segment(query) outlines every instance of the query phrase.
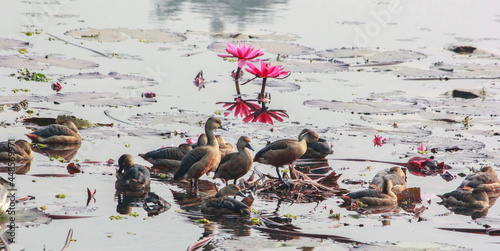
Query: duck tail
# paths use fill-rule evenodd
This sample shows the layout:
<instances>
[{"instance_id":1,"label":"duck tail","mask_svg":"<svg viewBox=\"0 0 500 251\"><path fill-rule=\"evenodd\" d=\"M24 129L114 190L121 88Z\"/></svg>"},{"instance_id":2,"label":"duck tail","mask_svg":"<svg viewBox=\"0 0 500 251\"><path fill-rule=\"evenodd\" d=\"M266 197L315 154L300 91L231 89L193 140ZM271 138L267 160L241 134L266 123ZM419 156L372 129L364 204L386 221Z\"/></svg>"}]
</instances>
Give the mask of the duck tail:
<instances>
[{"instance_id":1,"label":"duck tail","mask_svg":"<svg viewBox=\"0 0 500 251\"><path fill-rule=\"evenodd\" d=\"M34 142L39 142L40 138L38 135L32 134L26 134L27 137Z\"/></svg>"},{"instance_id":2,"label":"duck tail","mask_svg":"<svg viewBox=\"0 0 500 251\"><path fill-rule=\"evenodd\" d=\"M146 159L145 154L139 154L137 155L146 160L147 160L147 157Z\"/></svg>"}]
</instances>

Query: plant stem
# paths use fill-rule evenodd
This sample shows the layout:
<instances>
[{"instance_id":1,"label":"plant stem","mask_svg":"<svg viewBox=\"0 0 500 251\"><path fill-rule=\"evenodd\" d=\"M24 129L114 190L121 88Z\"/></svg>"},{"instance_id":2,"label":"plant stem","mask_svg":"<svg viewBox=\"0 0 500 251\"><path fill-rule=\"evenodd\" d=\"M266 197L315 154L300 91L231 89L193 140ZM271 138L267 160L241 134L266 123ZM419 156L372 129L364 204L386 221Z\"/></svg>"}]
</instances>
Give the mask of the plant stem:
<instances>
[{"instance_id":1,"label":"plant stem","mask_svg":"<svg viewBox=\"0 0 500 251\"><path fill-rule=\"evenodd\" d=\"M237 95L241 95L239 83L239 77L241 69L242 68L238 67L237 71L236 71L234 79L235 79L235 84Z\"/></svg>"},{"instance_id":2,"label":"plant stem","mask_svg":"<svg viewBox=\"0 0 500 251\"><path fill-rule=\"evenodd\" d=\"M267 78L263 78L262 86L261 91L261 98L264 98L265 96L265 91Z\"/></svg>"}]
</instances>

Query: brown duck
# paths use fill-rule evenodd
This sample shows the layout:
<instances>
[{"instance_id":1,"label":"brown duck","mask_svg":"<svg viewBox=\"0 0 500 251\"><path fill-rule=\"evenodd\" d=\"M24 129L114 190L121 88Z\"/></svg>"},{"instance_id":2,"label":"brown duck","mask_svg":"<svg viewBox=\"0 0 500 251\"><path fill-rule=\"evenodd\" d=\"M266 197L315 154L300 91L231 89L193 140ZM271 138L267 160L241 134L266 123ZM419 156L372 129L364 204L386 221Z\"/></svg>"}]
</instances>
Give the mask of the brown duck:
<instances>
[{"instance_id":1,"label":"brown duck","mask_svg":"<svg viewBox=\"0 0 500 251\"><path fill-rule=\"evenodd\" d=\"M220 135L215 135L215 137L218 143L220 152L221 152L221 157L223 157L227 155L228 154L235 152L235 150L234 146L230 143L226 142L224 138ZM208 142L206 134L201 134L198 139L197 146L202 146L207 145L207 141Z\"/></svg>"},{"instance_id":2,"label":"brown duck","mask_svg":"<svg viewBox=\"0 0 500 251\"><path fill-rule=\"evenodd\" d=\"M318 140L314 142L308 143L307 144L307 148L306 153L302 156L299 158L304 159L319 159L324 158L328 155L333 154L332 145L326 140L322 138L318 138Z\"/></svg>"},{"instance_id":3,"label":"brown duck","mask_svg":"<svg viewBox=\"0 0 500 251\"><path fill-rule=\"evenodd\" d=\"M406 175L402 168L398 167L393 167L388 170L384 170L377 173L372 180L371 184L370 185L371 188L375 188L381 191L384 183L384 179L391 179L393 184L392 189L393 193L400 193L404 190L405 190L407 186Z\"/></svg>"},{"instance_id":4,"label":"brown duck","mask_svg":"<svg viewBox=\"0 0 500 251\"><path fill-rule=\"evenodd\" d=\"M139 190L147 188L151 183L149 170L145 167L138 164L134 164L134 159L132 155L128 154L124 154L118 159L119 168L116 173L115 189L124 189Z\"/></svg>"},{"instance_id":5,"label":"brown duck","mask_svg":"<svg viewBox=\"0 0 500 251\"><path fill-rule=\"evenodd\" d=\"M27 141L23 140L18 140L14 142L0 142L0 161L12 161L17 162L25 160L30 160L33 158L33 154L32 149L30 145Z\"/></svg>"},{"instance_id":6,"label":"brown duck","mask_svg":"<svg viewBox=\"0 0 500 251\"><path fill-rule=\"evenodd\" d=\"M75 124L70 120L63 120L57 124L53 124L42 128L29 134L26 134L33 142L40 143L68 144L79 143L81 142L81 136Z\"/></svg>"},{"instance_id":7,"label":"brown duck","mask_svg":"<svg viewBox=\"0 0 500 251\"><path fill-rule=\"evenodd\" d=\"M254 161L264 164L268 164L276 167L277 174L279 179L282 180L281 176L279 172L279 167L288 164L292 164L295 160L299 158L306 152L307 148L307 143L314 142L318 140L318 135L313 131L308 129L304 129L299 135L298 140L290 139L284 139L276 141L268 145L259 151L254 157Z\"/></svg>"},{"instance_id":8,"label":"brown duck","mask_svg":"<svg viewBox=\"0 0 500 251\"><path fill-rule=\"evenodd\" d=\"M392 190L393 183L391 178L384 178L383 181L384 181L383 186L381 191L377 189L367 189L351 192L341 197L345 202L349 203L353 200L357 200L365 204L372 206L376 206L391 205L397 203L397 198L396 194Z\"/></svg>"},{"instance_id":9,"label":"brown duck","mask_svg":"<svg viewBox=\"0 0 500 251\"><path fill-rule=\"evenodd\" d=\"M220 128L222 124L221 120L214 117L210 117L205 124L205 131L208 141L207 145L196 147L184 157L179 167L174 174L174 180L179 180L185 178L190 180L192 189L194 181L194 193L197 194L198 184L198 180L200 177L208 172L216 170L220 162L221 158L218 143L214 135L214 130Z\"/></svg>"},{"instance_id":10,"label":"brown duck","mask_svg":"<svg viewBox=\"0 0 500 251\"><path fill-rule=\"evenodd\" d=\"M481 188L488 192L500 189L500 181L495 170L491 166L481 167L480 171L468 175L460 185L459 188L465 188L463 189L472 188Z\"/></svg>"},{"instance_id":11,"label":"brown duck","mask_svg":"<svg viewBox=\"0 0 500 251\"><path fill-rule=\"evenodd\" d=\"M165 168L170 170L177 169L180 165L181 162L185 155L193 149L191 145L186 143L182 143L177 147L164 147L156 150L150 151L144 154L139 154L140 157L151 163L155 167L164 169Z\"/></svg>"},{"instance_id":12,"label":"brown duck","mask_svg":"<svg viewBox=\"0 0 500 251\"><path fill-rule=\"evenodd\" d=\"M233 184L224 187L217 192L214 196L210 196L203 199L201 206L201 211L205 213L213 214L217 215L224 214L231 214L250 215L249 206L243 202L237 200L228 196L233 196L237 195L245 197L238 186Z\"/></svg>"},{"instance_id":13,"label":"brown duck","mask_svg":"<svg viewBox=\"0 0 500 251\"><path fill-rule=\"evenodd\" d=\"M437 195L443 200L442 203L446 206L464 208L480 209L481 210L486 209L490 206L489 203L489 199L487 194L484 188L476 188L471 191L459 188L451 192L441 195Z\"/></svg>"},{"instance_id":14,"label":"brown duck","mask_svg":"<svg viewBox=\"0 0 500 251\"><path fill-rule=\"evenodd\" d=\"M236 145L239 152L231 153L223 157L216 171L213 179L220 178L224 180L227 186L227 181L233 179L235 184L238 179L247 173L250 169L253 163L253 158L252 153L247 149L254 150L250 144L250 139L245 136L241 136L238 141Z\"/></svg>"}]
</instances>

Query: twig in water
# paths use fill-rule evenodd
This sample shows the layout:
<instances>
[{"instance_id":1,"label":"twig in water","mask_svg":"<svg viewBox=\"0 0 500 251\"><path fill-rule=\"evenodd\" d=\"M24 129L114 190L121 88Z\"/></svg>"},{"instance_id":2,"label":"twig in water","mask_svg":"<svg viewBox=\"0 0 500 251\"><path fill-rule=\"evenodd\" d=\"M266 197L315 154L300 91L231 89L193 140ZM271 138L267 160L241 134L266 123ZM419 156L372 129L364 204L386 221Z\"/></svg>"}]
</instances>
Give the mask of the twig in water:
<instances>
[{"instance_id":1,"label":"twig in water","mask_svg":"<svg viewBox=\"0 0 500 251\"><path fill-rule=\"evenodd\" d=\"M112 57L98 51L82 46L68 41L60 38L49 33L46 33L50 36L64 42L72 45L75 46L85 49L100 55L108 58L112 58Z\"/></svg>"}]
</instances>

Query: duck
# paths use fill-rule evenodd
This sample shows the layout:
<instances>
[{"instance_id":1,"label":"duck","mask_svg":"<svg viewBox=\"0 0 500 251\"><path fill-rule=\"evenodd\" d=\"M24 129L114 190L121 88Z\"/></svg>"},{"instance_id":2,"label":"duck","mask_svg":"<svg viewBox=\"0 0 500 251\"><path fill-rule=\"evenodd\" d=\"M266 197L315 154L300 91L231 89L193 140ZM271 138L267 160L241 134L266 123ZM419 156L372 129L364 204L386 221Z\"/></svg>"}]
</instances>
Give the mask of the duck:
<instances>
[{"instance_id":1,"label":"duck","mask_svg":"<svg viewBox=\"0 0 500 251\"><path fill-rule=\"evenodd\" d=\"M494 191L500 189L500 181L495 170L491 166L481 167L480 171L470 174L465 178L458 188L468 189L469 188L481 188L488 192Z\"/></svg>"},{"instance_id":2,"label":"duck","mask_svg":"<svg viewBox=\"0 0 500 251\"><path fill-rule=\"evenodd\" d=\"M9 161L18 162L26 160L30 160L33 159L33 153L32 149L30 145L27 141L23 140L18 140L14 142L0 142L0 161Z\"/></svg>"},{"instance_id":3,"label":"duck","mask_svg":"<svg viewBox=\"0 0 500 251\"><path fill-rule=\"evenodd\" d=\"M116 177L115 188L120 189L141 190L149 187L151 182L149 170L145 167L138 164L134 164L134 159L132 155L128 154L124 154L118 159L119 168L116 173Z\"/></svg>"},{"instance_id":4,"label":"duck","mask_svg":"<svg viewBox=\"0 0 500 251\"><path fill-rule=\"evenodd\" d=\"M390 178L391 179L393 184L392 189L393 192L397 194L401 192L407 188L406 174L401 167L393 167L388 170L384 170L377 173L374 177L371 182L370 187L375 189L382 190L383 185L384 183L384 179Z\"/></svg>"},{"instance_id":5,"label":"duck","mask_svg":"<svg viewBox=\"0 0 500 251\"><path fill-rule=\"evenodd\" d=\"M238 152L231 153L223 157L215 173L213 179L219 178L224 180L227 186L228 180L234 180L235 185L238 179L246 174L250 169L253 163L253 158L252 154L248 149L255 151L250 144L251 140L245 136L241 136L238 140L236 145L237 145Z\"/></svg>"},{"instance_id":6,"label":"duck","mask_svg":"<svg viewBox=\"0 0 500 251\"><path fill-rule=\"evenodd\" d=\"M215 195L206 197L202 200L201 211L205 213L218 215L223 214L237 214L245 216L250 214L249 206L243 202L228 196L233 196L238 195L246 198L239 187L234 184L230 184L220 189Z\"/></svg>"},{"instance_id":7,"label":"duck","mask_svg":"<svg viewBox=\"0 0 500 251\"><path fill-rule=\"evenodd\" d=\"M214 135L214 130L222 127L222 123L220 119L211 116L205 123L205 133L207 136L207 145L203 146L198 146L191 151L184 157L174 175L174 180L190 179L191 189L193 189L193 182L194 184L194 194L197 195L198 183L198 179L206 173L216 170L221 160L221 156L218 143Z\"/></svg>"},{"instance_id":8,"label":"duck","mask_svg":"<svg viewBox=\"0 0 500 251\"><path fill-rule=\"evenodd\" d=\"M53 124L42 128L29 134L25 135L33 141L31 142L40 143L68 144L75 144L81 142L81 136L76 126L73 121L69 120L62 120L57 124Z\"/></svg>"},{"instance_id":9,"label":"duck","mask_svg":"<svg viewBox=\"0 0 500 251\"><path fill-rule=\"evenodd\" d=\"M322 138L318 138L318 140L314 142L308 143L307 144L307 149L305 154L300 157L300 159L320 159L324 158L328 155L333 154L333 147L327 140Z\"/></svg>"},{"instance_id":10,"label":"duck","mask_svg":"<svg viewBox=\"0 0 500 251\"><path fill-rule=\"evenodd\" d=\"M442 195L437 195L443 200L442 203L446 206L464 208L478 209L481 210L489 208L490 205L488 196L484 188L476 188L471 191L469 190L459 188L451 192L446 193Z\"/></svg>"},{"instance_id":11,"label":"duck","mask_svg":"<svg viewBox=\"0 0 500 251\"><path fill-rule=\"evenodd\" d=\"M183 143L176 147L164 147L156 150L150 151L144 154L139 154L140 157L149 162L154 166L169 169L177 169L180 165L181 162L185 155L193 149L191 145L187 143Z\"/></svg>"},{"instance_id":12,"label":"duck","mask_svg":"<svg viewBox=\"0 0 500 251\"><path fill-rule=\"evenodd\" d=\"M221 157L223 157L227 155L228 154L235 152L235 150L234 146L230 143L226 142L222 135L215 135L215 137L218 143L220 152L221 152ZM202 134L198 137L197 146L202 146L207 145L207 141L208 142L206 134Z\"/></svg>"},{"instance_id":13,"label":"duck","mask_svg":"<svg viewBox=\"0 0 500 251\"><path fill-rule=\"evenodd\" d=\"M341 197L345 202L349 203L353 200L357 200L361 202L370 206L382 206L391 205L397 203L397 196L392 190L393 182L391 178L383 178L383 187L382 191L375 189L367 189L351 192Z\"/></svg>"},{"instance_id":14,"label":"duck","mask_svg":"<svg viewBox=\"0 0 500 251\"><path fill-rule=\"evenodd\" d=\"M307 149L307 143L317 142L318 138L318 134L313 131L309 129L305 129L301 131L298 137L298 140L290 139L282 139L271 143L258 151L254 158L254 161L259 163L271 165L275 167L279 180L283 182L283 180L279 172L279 167L287 164L291 164L305 153Z\"/></svg>"}]
</instances>

